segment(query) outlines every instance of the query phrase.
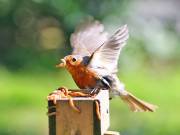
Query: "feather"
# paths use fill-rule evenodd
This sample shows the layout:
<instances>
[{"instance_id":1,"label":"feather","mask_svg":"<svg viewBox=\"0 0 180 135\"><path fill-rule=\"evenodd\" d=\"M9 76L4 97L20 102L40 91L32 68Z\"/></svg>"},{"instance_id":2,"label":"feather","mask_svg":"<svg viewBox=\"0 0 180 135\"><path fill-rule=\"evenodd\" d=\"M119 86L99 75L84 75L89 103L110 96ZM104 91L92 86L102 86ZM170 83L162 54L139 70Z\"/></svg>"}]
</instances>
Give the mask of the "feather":
<instances>
[{"instance_id":1,"label":"feather","mask_svg":"<svg viewBox=\"0 0 180 135\"><path fill-rule=\"evenodd\" d=\"M121 99L128 104L131 110L135 112L139 111L140 112L146 111L153 112L159 107L156 106L141 100L136 97L129 92L128 91L126 95L120 95Z\"/></svg>"},{"instance_id":2,"label":"feather","mask_svg":"<svg viewBox=\"0 0 180 135\"><path fill-rule=\"evenodd\" d=\"M108 33L104 31L104 26L98 21L96 21L92 18L88 18L88 19L81 23L79 25L75 30L75 32L71 35L70 40L72 48L73 46L73 50L72 54L80 55L85 56L89 56L100 46L105 42L107 41L108 37Z\"/></svg>"},{"instance_id":3,"label":"feather","mask_svg":"<svg viewBox=\"0 0 180 135\"><path fill-rule=\"evenodd\" d=\"M91 55L91 59L89 65L89 67L93 67L95 68L97 67L104 68L111 72L112 73L116 73L117 71L118 60L120 53L121 50L126 43L127 40L129 36L128 31L127 25L123 25L125 26L120 27L106 42L96 49L94 53Z\"/></svg>"}]
</instances>

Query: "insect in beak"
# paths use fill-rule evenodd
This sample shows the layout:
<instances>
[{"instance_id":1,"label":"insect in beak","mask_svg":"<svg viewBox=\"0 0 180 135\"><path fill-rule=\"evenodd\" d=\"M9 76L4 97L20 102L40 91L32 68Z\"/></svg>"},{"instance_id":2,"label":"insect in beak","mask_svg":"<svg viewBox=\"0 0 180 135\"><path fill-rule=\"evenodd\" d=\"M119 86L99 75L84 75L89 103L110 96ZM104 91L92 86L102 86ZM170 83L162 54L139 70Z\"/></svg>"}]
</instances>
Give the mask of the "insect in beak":
<instances>
[{"instance_id":1,"label":"insect in beak","mask_svg":"<svg viewBox=\"0 0 180 135\"><path fill-rule=\"evenodd\" d=\"M57 65L56 66L56 67L61 68L65 67L66 66L66 62L65 59L61 59L61 63Z\"/></svg>"}]
</instances>

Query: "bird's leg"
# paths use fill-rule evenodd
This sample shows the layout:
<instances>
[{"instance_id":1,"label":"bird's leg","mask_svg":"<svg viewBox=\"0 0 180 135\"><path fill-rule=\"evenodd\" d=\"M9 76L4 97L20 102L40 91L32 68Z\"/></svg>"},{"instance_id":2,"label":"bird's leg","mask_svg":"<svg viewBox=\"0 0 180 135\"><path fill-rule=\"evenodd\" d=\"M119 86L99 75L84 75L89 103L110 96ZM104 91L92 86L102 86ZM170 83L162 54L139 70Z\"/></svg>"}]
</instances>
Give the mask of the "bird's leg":
<instances>
[{"instance_id":1,"label":"bird's leg","mask_svg":"<svg viewBox=\"0 0 180 135\"><path fill-rule=\"evenodd\" d=\"M94 97L100 92L100 88L96 88L92 89L92 91L90 93L91 96Z\"/></svg>"}]
</instances>

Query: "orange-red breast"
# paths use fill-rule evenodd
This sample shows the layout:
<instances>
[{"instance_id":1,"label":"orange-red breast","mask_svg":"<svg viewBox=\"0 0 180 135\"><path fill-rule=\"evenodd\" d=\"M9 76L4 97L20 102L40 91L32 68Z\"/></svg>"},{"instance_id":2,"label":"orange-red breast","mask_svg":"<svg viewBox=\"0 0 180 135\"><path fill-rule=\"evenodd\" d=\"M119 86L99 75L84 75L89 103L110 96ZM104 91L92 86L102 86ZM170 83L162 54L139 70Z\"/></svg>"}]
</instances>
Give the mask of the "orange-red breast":
<instances>
[{"instance_id":1,"label":"orange-red breast","mask_svg":"<svg viewBox=\"0 0 180 135\"><path fill-rule=\"evenodd\" d=\"M124 84L118 79L117 75L118 67L117 69L119 55L121 50L126 43L129 36L128 29L127 25L120 27L113 35L109 37L107 32L104 31L104 26L100 22L96 21L91 18L82 23L77 27L75 31L71 36L71 45L73 49L72 55L69 55L60 60L63 62L56 66L59 67L65 67L69 71L73 78L79 88L84 89L109 89L111 95L119 95L123 101L127 103L132 111L149 111L153 112L156 108L156 106L143 101L137 98L125 89Z\"/></svg>"}]
</instances>

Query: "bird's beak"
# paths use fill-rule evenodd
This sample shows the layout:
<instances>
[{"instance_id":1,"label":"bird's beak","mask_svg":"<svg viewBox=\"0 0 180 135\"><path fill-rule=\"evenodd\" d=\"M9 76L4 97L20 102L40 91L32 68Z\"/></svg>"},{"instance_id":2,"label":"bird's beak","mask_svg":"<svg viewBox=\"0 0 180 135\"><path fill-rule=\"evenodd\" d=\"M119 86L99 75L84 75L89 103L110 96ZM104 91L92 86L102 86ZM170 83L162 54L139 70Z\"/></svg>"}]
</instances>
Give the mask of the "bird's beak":
<instances>
[{"instance_id":1,"label":"bird's beak","mask_svg":"<svg viewBox=\"0 0 180 135\"><path fill-rule=\"evenodd\" d=\"M56 66L56 67L61 68L65 67L66 66L66 62L65 59L61 59L61 63L57 65Z\"/></svg>"}]
</instances>

